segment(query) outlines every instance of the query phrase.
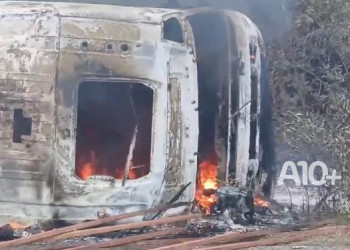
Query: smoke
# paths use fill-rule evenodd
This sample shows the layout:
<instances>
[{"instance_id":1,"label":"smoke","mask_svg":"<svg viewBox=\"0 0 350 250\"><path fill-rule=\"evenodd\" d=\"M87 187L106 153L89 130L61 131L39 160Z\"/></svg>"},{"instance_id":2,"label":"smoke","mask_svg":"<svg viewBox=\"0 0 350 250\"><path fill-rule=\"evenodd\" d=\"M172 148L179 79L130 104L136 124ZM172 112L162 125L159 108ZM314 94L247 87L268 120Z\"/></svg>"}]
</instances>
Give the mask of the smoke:
<instances>
[{"instance_id":1,"label":"smoke","mask_svg":"<svg viewBox=\"0 0 350 250\"><path fill-rule=\"evenodd\" d=\"M189 8L206 6L221 9L226 9L238 11L248 16L259 28L262 31L265 41L269 42L273 40L277 41L290 29L292 22L292 12L290 6L293 2L293 0L76 0L72 1L66 0L53 1L47 0L47 2L75 2L82 3L105 4L128 6L143 7L177 8L185 9Z\"/></svg>"}]
</instances>

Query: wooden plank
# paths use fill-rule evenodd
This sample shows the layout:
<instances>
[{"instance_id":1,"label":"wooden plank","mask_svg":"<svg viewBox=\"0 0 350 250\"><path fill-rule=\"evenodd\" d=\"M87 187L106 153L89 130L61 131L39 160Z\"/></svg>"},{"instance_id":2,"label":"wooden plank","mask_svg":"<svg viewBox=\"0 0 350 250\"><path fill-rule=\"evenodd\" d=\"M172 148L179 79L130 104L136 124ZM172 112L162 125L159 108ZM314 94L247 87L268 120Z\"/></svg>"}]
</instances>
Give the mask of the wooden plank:
<instances>
[{"instance_id":1,"label":"wooden plank","mask_svg":"<svg viewBox=\"0 0 350 250\"><path fill-rule=\"evenodd\" d=\"M165 237L167 238L157 239L152 239L136 242L135 243L126 245L125 247L129 247L135 249L141 250L145 250L157 248L163 246L176 244L180 243L194 240L194 238L186 238L179 237L173 238ZM201 238L196 238L199 239Z\"/></svg>"},{"instance_id":2,"label":"wooden plank","mask_svg":"<svg viewBox=\"0 0 350 250\"><path fill-rule=\"evenodd\" d=\"M186 249L191 250L196 247L207 246L214 244L216 245L220 244L231 243L241 241L251 240L253 238L260 238L274 234L283 232L296 230L300 230L304 228L311 228L313 229L322 227L330 223L330 220L326 220L321 222L311 222L307 224L303 225L299 225L273 229L260 231L250 232L246 233L232 232L224 234L202 239L190 241L185 242L156 248L153 250L167 250Z\"/></svg>"},{"instance_id":3,"label":"wooden plank","mask_svg":"<svg viewBox=\"0 0 350 250\"><path fill-rule=\"evenodd\" d=\"M134 243L138 246L157 245L160 246L176 244L180 243L194 240L194 238L182 237L180 238L176 237L178 238L162 239L153 239L142 241L138 241L140 242ZM201 238L195 238L198 239L203 239Z\"/></svg>"},{"instance_id":4,"label":"wooden plank","mask_svg":"<svg viewBox=\"0 0 350 250\"><path fill-rule=\"evenodd\" d=\"M49 239L56 236L74 231L93 227L105 224L128 218L145 215L151 213L155 213L161 210L182 206L185 204L183 203L179 203L171 205L161 205L145 210L113 216L92 221L81 223L63 228L55 229L42 233L30 236L26 238L23 238L4 242L0 242L0 249L8 248L23 245L29 244L40 241Z\"/></svg>"},{"instance_id":5,"label":"wooden plank","mask_svg":"<svg viewBox=\"0 0 350 250\"><path fill-rule=\"evenodd\" d=\"M345 234L350 233L350 227L326 227L322 228L313 230L296 232L281 233L275 234L272 237L255 241L238 243L233 244L229 244L218 246L200 248L198 249L205 250L224 250L243 249L255 247L267 246L271 246L303 241L304 240L310 239L310 237L316 237L325 236L330 234L334 235L335 234Z\"/></svg>"},{"instance_id":6,"label":"wooden plank","mask_svg":"<svg viewBox=\"0 0 350 250\"><path fill-rule=\"evenodd\" d=\"M99 243L88 245L84 245L67 249L68 250L78 250L82 249L87 250L92 250L102 248L111 247L115 247L132 243L144 240L151 239L162 236L170 235L174 235L185 231L185 229L181 228L173 228L171 229L163 230L155 232L138 235L121 238L113 240L106 242Z\"/></svg>"},{"instance_id":7,"label":"wooden plank","mask_svg":"<svg viewBox=\"0 0 350 250\"><path fill-rule=\"evenodd\" d=\"M246 233L232 232L221 235L190 241L185 242L168 246L158 247L160 248L156 248L153 250L175 250L179 249L184 250L191 250L195 248L196 247L208 245L213 244L220 244L230 242L235 242L250 239L259 237L263 237L275 232L277 232L273 230L262 230L264 231L259 231Z\"/></svg>"},{"instance_id":8,"label":"wooden plank","mask_svg":"<svg viewBox=\"0 0 350 250\"><path fill-rule=\"evenodd\" d=\"M151 226L154 226L162 224L172 223L186 221L190 219L202 218L202 214L198 213L196 214L192 214L170 217L162 218L155 220L146 221L131 223L112 226L108 226L104 227L88 229L85 230L75 231L65 234L63 234L53 238L53 240L60 240L72 238L85 237L93 235L97 235L107 233L118 231L122 231L126 230L135 229Z\"/></svg>"}]
</instances>

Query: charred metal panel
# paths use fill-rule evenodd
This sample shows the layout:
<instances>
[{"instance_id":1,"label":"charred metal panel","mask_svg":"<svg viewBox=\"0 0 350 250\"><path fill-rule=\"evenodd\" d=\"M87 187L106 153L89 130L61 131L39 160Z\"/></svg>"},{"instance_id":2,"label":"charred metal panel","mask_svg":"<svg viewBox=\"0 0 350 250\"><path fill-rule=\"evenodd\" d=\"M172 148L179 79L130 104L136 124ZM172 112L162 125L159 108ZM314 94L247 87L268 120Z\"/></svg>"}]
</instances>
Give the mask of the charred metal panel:
<instances>
[{"instance_id":1,"label":"charred metal panel","mask_svg":"<svg viewBox=\"0 0 350 250\"><path fill-rule=\"evenodd\" d=\"M253 188L256 181L256 179L261 162L261 157L262 153L260 149L261 149L260 136L260 128L261 100L260 102L261 96L261 83L260 85L261 79L261 55L263 55L262 38L260 33L256 27L256 33L250 37L250 44L253 48L257 48L254 56L254 60L251 59L251 81L256 82L257 86L257 109L256 114L251 114L251 120L254 120L256 124L256 132L255 143L253 146L255 149L256 154L254 159L249 159L248 173L251 172L251 174L248 174L248 179L247 184Z\"/></svg>"},{"instance_id":2,"label":"charred metal panel","mask_svg":"<svg viewBox=\"0 0 350 250\"><path fill-rule=\"evenodd\" d=\"M49 175L53 166L52 148L53 142L52 134L55 130L54 115L54 98L56 67L58 52L57 44L58 40L58 25L59 19L56 10L49 6L41 6L35 9L22 3L20 6L9 3L0 5L0 124L1 128L0 137L0 182L1 202L11 201L16 202L40 202L47 203L51 201L49 186L50 182Z\"/></svg>"},{"instance_id":3,"label":"charred metal panel","mask_svg":"<svg viewBox=\"0 0 350 250\"><path fill-rule=\"evenodd\" d=\"M79 39L80 38L88 38L94 40L100 40L102 39L107 41L110 40L135 41L140 41L140 29L137 24L132 24L124 22L119 22L104 20L100 20L80 18L74 17L75 18L63 17L61 24L61 36Z\"/></svg>"},{"instance_id":4,"label":"charred metal panel","mask_svg":"<svg viewBox=\"0 0 350 250\"><path fill-rule=\"evenodd\" d=\"M168 147L166 177L166 191L163 200L167 201L177 193L181 187L191 182L191 184L185 191L185 195L181 197L183 201L188 201L188 197L194 197L195 189L195 184L197 169L197 161L196 150L198 146L198 116L197 109L198 103L197 84L191 84L197 80L196 66L193 55L189 52L185 45L167 41L169 48L173 47L169 63L168 108Z\"/></svg>"},{"instance_id":5,"label":"charred metal panel","mask_svg":"<svg viewBox=\"0 0 350 250\"><path fill-rule=\"evenodd\" d=\"M158 203L162 200L167 201L181 186L186 184L190 181L195 182L196 174L196 162L188 159L189 151L194 155L196 146L196 129L189 120L195 113L195 108L186 112L188 96L194 96L196 92L196 75L191 73L197 71L193 57L185 44L179 50L176 44L170 44L166 41L161 41L161 25L145 23L130 24L122 21L101 20L96 23L94 19L77 17L61 17L59 68L57 86L57 128L55 192L55 203L73 206L93 206L85 213L79 215L91 218L102 208L113 214L136 210L148 207ZM136 180L126 180L124 187L120 180L112 180L108 178L92 178L85 181L81 180L74 175L75 137L77 94L78 86L83 81L100 81L112 83L117 81L134 82L141 82L154 90L154 101L151 166L151 170L148 175ZM174 103L180 110L174 114L175 119L185 120L187 125L186 134L190 139L184 139L185 129L181 126L178 141L181 146L184 142L191 142L179 148L183 153L177 152L178 171L169 174L166 153L169 141L167 138L168 133L166 116L168 99L167 92L172 74L166 69L168 61L179 80L180 96ZM183 199L189 201L193 199L195 186L194 185L184 194ZM71 208L60 215L65 218L69 216L79 216L75 211ZM167 178L171 174L175 180L169 186ZM188 86L183 91L183 86ZM171 125L176 128L176 123ZM189 66L184 67L184 63Z\"/></svg>"},{"instance_id":6,"label":"charred metal panel","mask_svg":"<svg viewBox=\"0 0 350 250\"><path fill-rule=\"evenodd\" d=\"M102 206L120 204L113 213L118 213L118 209L126 209L133 204L143 207L150 206L162 186L162 178L164 174L165 158L165 151L166 119L162 118L162 110L166 110L166 95L162 94L166 89L166 51L163 50L164 58L156 57L157 50L162 52L162 48L157 48L155 40L160 38L160 26L145 24L132 25L126 24L127 29L118 30L124 23L108 21L96 24L93 19L85 18L68 18L62 17L61 38L59 72L57 86L57 147L56 156L58 160L57 165L55 198L56 202L72 205L87 205L98 204ZM151 173L147 176L137 180L127 180L124 188L119 179L112 182L100 180L83 181L74 176L75 160L75 132L76 122L77 92L80 82L89 80L109 82L122 81L128 82L137 81L151 87L154 91L154 122L153 133ZM101 27L109 27L112 32L101 31ZM75 30L79 33L72 34ZM154 154L155 150L160 153Z\"/></svg>"},{"instance_id":7,"label":"charred metal panel","mask_svg":"<svg viewBox=\"0 0 350 250\"><path fill-rule=\"evenodd\" d=\"M159 24L163 21L164 17L168 14L181 12L178 10L165 9L153 8L139 8L119 6L115 6L99 4L90 4L68 3L58 3L54 2L49 4L55 6L55 8L59 9L60 15L66 17L89 18L95 20L101 19L113 21L119 21L131 23L135 23L140 24L140 23Z\"/></svg>"},{"instance_id":8,"label":"charred metal panel","mask_svg":"<svg viewBox=\"0 0 350 250\"><path fill-rule=\"evenodd\" d=\"M259 158L255 159L249 160L250 126L251 84L252 69L254 73L260 79L260 50L257 52L256 61L253 67L251 67L251 62L249 46L253 43L260 46L262 41L260 33L256 26L245 16L239 13L230 11L225 11L225 12L234 28L238 53L241 67L240 70L239 84L238 119L236 131L237 131L236 140L237 149L236 158L236 180L240 186L244 186L248 185L248 173L251 169L251 177L255 178L259 165ZM259 142L259 136L257 136L256 143L256 148L257 156L259 156L259 151L260 147ZM260 113L260 90L258 92L258 113ZM260 89L260 80L258 82L258 89ZM259 128L257 132L259 134Z\"/></svg>"},{"instance_id":9,"label":"charred metal panel","mask_svg":"<svg viewBox=\"0 0 350 250\"><path fill-rule=\"evenodd\" d=\"M185 43L180 48L161 39L161 21L169 14L177 15L175 10L168 10L125 8L107 6L54 3L25 3L1 2L0 7L1 18L0 27L0 54L0 84L1 102L0 122L2 122L0 161L2 169L0 183L2 194L1 213L21 216L50 217L55 214L64 219L89 219L96 218L97 212L103 209L112 214L128 212L146 208L163 200L167 200L181 186L190 182L195 183L196 173L195 150L197 146L196 127L191 125L196 122L196 65L192 54L188 36L184 30ZM154 103L152 137L151 171L148 175L136 180L128 180L123 187L120 180L113 180L107 176L83 181L74 175L75 161L75 145L78 91L79 84L84 81L121 82L139 82L153 89L154 93ZM167 118L168 100L167 92L170 76L178 78L178 98L174 106L178 110L173 118L183 121L175 135L182 152L176 156L177 171L173 172L174 179L168 183L165 179L168 168L166 155L168 146L167 134L168 128ZM15 136L20 143L12 143L13 135L12 127L14 108L20 115L16 118L32 122L30 133L27 128L19 129L20 139ZM193 184L181 199L189 201L193 199L195 186ZM19 206L10 206L6 201L18 202ZM21 205L20 202L29 202L34 205ZM193 99L192 104L188 105L189 98ZM171 60L171 71L167 66ZM177 125L171 124L173 131Z\"/></svg>"},{"instance_id":10,"label":"charred metal panel","mask_svg":"<svg viewBox=\"0 0 350 250\"><path fill-rule=\"evenodd\" d=\"M169 126L168 141L169 139L168 149L167 162L168 166L166 178L167 185L170 186L176 187L179 181L179 176L175 174L181 171L181 155L182 141L181 128L182 124L181 109L181 84L178 79L176 75L174 76L170 75L170 79L168 87L168 121Z\"/></svg>"}]
</instances>

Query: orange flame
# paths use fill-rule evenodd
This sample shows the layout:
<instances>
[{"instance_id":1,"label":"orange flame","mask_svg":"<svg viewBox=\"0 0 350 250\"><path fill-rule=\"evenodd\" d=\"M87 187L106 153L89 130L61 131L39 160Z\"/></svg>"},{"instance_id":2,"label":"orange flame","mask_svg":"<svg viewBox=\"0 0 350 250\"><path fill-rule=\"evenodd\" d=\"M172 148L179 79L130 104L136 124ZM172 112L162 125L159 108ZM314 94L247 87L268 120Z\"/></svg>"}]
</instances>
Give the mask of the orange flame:
<instances>
[{"instance_id":1,"label":"orange flame","mask_svg":"<svg viewBox=\"0 0 350 250\"><path fill-rule=\"evenodd\" d=\"M254 206L263 207L267 208L268 207L270 206L270 202L269 202L262 197L261 196L257 196L255 197L254 198Z\"/></svg>"},{"instance_id":2,"label":"orange flame","mask_svg":"<svg viewBox=\"0 0 350 250\"><path fill-rule=\"evenodd\" d=\"M79 177L84 180L85 180L89 177L95 175L108 175L108 170L105 168L99 168L96 163L96 156L94 151L93 150L90 154L90 161L86 163L82 164L82 166L79 171ZM135 179L139 178L139 173L137 172L137 168L141 168L139 167L132 169L133 165L131 162L128 179ZM124 171L125 170L117 169L113 177L117 179L123 179L125 174Z\"/></svg>"},{"instance_id":3,"label":"orange flame","mask_svg":"<svg viewBox=\"0 0 350 250\"><path fill-rule=\"evenodd\" d=\"M89 176L94 175L98 172L97 169L95 162L96 162L96 156L94 151L91 151L90 154L90 161L84 164L82 168L80 169L79 173L81 178L85 180L89 177Z\"/></svg>"},{"instance_id":4,"label":"orange flame","mask_svg":"<svg viewBox=\"0 0 350 250\"><path fill-rule=\"evenodd\" d=\"M89 176L93 175L96 171L95 172L95 168L94 164L93 164L89 162L89 163L84 164L80 172L80 175L82 179L86 180Z\"/></svg>"},{"instance_id":5,"label":"orange flame","mask_svg":"<svg viewBox=\"0 0 350 250\"><path fill-rule=\"evenodd\" d=\"M210 213L211 206L216 202L216 198L215 194L211 194L210 196L205 195L205 190L217 190L218 186L217 179L217 166L207 161L203 161L199 166L199 177L197 185L196 197L195 198L200 207L208 214Z\"/></svg>"},{"instance_id":6,"label":"orange flame","mask_svg":"<svg viewBox=\"0 0 350 250\"><path fill-rule=\"evenodd\" d=\"M137 179L137 174L134 169L130 169L129 172L129 179Z\"/></svg>"},{"instance_id":7,"label":"orange flame","mask_svg":"<svg viewBox=\"0 0 350 250\"><path fill-rule=\"evenodd\" d=\"M11 223L7 223L11 226L12 229L17 230L23 230L29 227L29 225L26 225L22 223L16 222L9 222Z\"/></svg>"}]
</instances>

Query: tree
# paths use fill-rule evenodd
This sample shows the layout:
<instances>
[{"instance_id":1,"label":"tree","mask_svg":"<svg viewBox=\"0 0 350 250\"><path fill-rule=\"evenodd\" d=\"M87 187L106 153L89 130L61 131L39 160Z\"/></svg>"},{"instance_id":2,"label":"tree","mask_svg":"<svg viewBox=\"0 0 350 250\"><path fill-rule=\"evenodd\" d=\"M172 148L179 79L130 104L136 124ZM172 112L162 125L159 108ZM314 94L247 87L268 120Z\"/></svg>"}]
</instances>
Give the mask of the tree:
<instances>
[{"instance_id":1,"label":"tree","mask_svg":"<svg viewBox=\"0 0 350 250\"><path fill-rule=\"evenodd\" d=\"M334 168L341 172L343 188L349 185L350 151L350 45L350 0L296 0L294 26L283 45L281 49L276 49L271 52L275 62L273 69L274 94L276 105L276 116L278 131L278 140L277 145L287 141L288 148L293 150L295 155L303 155L311 160L324 160L330 168ZM283 155L279 161L285 160Z\"/></svg>"}]
</instances>

